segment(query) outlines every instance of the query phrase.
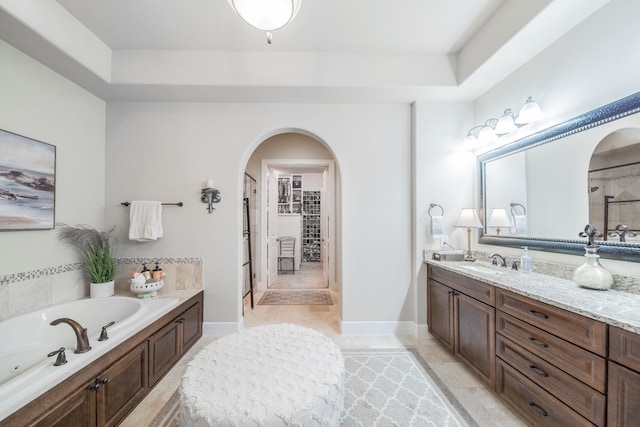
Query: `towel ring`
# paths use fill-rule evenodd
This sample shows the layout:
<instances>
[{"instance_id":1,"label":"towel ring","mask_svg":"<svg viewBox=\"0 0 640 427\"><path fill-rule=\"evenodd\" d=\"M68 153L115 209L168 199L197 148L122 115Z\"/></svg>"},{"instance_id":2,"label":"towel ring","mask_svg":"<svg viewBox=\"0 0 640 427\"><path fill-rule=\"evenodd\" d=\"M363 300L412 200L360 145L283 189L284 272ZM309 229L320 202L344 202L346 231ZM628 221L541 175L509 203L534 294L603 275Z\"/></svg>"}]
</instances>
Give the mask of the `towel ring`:
<instances>
[{"instance_id":1,"label":"towel ring","mask_svg":"<svg viewBox=\"0 0 640 427\"><path fill-rule=\"evenodd\" d=\"M434 208L438 208L442 211L441 212L440 216L444 216L444 209L440 205L433 203L431 203L429 208L428 211L429 216L433 218L431 211Z\"/></svg>"},{"instance_id":2,"label":"towel ring","mask_svg":"<svg viewBox=\"0 0 640 427\"><path fill-rule=\"evenodd\" d=\"M510 204L512 217L516 215L515 208L519 207L523 210L523 214L521 215L526 215L526 209L523 205L518 203L513 202L511 203Z\"/></svg>"}]
</instances>

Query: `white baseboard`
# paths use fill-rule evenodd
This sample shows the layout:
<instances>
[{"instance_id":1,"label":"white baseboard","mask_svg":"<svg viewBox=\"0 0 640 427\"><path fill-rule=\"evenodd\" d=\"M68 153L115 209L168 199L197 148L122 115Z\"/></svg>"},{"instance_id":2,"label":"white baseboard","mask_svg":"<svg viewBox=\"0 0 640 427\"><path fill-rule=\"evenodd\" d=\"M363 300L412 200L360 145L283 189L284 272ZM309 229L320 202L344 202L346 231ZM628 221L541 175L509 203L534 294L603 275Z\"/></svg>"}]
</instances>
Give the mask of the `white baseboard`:
<instances>
[{"instance_id":1,"label":"white baseboard","mask_svg":"<svg viewBox=\"0 0 640 427\"><path fill-rule=\"evenodd\" d=\"M344 335L410 335L417 336L418 330L417 325L411 321L391 321L387 322L383 321L355 322L341 321L341 333Z\"/></svg>"},{"instance_id":2,"label":"white baseboard","mask_svg":"<svg viewBox=\"0 0 640 427\"><path fill-rule=\"evenodd\" d=\"M243 325L238 322L203 322L203 336L222 336L231 334L239 331L243 329Z\"/></svg>"}]
</instances>

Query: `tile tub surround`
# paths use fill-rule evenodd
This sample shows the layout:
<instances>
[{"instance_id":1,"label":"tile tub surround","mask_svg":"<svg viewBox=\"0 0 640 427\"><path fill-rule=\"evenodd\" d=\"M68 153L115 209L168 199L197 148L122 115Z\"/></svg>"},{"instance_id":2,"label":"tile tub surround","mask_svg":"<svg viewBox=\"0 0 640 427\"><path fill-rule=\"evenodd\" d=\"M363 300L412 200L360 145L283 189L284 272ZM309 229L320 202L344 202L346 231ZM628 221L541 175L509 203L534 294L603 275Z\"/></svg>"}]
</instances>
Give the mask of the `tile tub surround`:
<instances>
[{"instance_id":1,"label":"tile tub surround","mask_svg":"<svg viewBox=\"0 0 640 427\"><path fill-rule=\"evenodd\" d=\"M489 263L479 262L472 263L458 262L444 262L425 259L426 263L441 267L465 276L486 282L499 288L505 289L560 308L636 333L640 333L640 295L616 290L599 291L582 288L572 281L540 273L525 273L493 266ZM504 274L498 274L473 271L464 267L466 265L475 265L497 270Z\"/></svg>"},{"instance_id":2,"label":"tile tub surround","mask_svg":"<svg viewBox=\"0 0 640 427\"><path fill-rule=\"evenodd\" d=\"M89 282L84 276L81 262L54 267L49 267L31 271L0 276L0 321L34 311L44 307L89 297ZM116 291L122 295L129 293L129 280L134 269L140 271L144 261L151 270L155 267L155 261L159 263L167 275L164 286L160 291L161 296L177 291L203 289L203 258L175 258L116 258Z\"/></svg>"}]
</instances>

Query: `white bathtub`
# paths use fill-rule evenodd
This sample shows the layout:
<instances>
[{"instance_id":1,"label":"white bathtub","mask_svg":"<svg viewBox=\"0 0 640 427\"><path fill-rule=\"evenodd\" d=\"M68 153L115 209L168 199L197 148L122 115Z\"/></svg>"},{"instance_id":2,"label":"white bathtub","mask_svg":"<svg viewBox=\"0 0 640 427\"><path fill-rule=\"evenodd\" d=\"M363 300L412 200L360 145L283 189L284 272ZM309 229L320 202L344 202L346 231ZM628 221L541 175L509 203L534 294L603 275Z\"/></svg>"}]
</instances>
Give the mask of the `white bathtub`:
<instances>
[{"instance_id":1,"label":"white bathtub","mask_svg":"<svg viewBox=\"0 0 640 427\"><path fill-rule=\"evenodd\" d=\"M105 298L84 299L46 308L0 322L0 420L101 356L179 304L178 298L143 299L117 296ZM64 317L72 319L87 329L91 350L81 354L75 354L76 337L72 328L67 324L49 325L53 320ZM68 363L61 366L53 366L56 356L48 357L46 355L64 346ZM98 341L102 327L112 321L116 323L107 329L109 339L105 341Z\"/></svg>"}]
</instances>

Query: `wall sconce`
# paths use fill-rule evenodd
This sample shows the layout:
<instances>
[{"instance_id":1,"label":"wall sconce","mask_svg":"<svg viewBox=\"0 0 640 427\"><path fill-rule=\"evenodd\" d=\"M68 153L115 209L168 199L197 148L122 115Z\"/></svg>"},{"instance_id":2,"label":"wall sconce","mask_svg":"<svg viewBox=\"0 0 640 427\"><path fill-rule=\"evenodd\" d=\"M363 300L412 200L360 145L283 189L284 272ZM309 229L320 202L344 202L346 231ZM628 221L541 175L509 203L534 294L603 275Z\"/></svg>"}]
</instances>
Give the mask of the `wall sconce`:
<instances>
[{"instance_id":1,"label":"wall sconce","mask_svg":"<svg viewBox=\"0 0 640 427\"><path fill-rule=\"evenodd\" d=\"M484 144L492 141L496 138L513 132L523 126L543 118L544 114L537 103L529 96L522 107L517 117L514 116L512 109L506 109L500 119L492 118L486 120L484 124L472 127L468 132L464 140L464 145L476 144L474 143Z\"/></svg>"},{"instance_id":2,"label":"wall sconce","mask_svg":"<svg viewBox=\"0 0 640 427\"><path fill-rule=\"evenodd\" d=\"M511 227L512 225L509 219L505 208L493 208L487 224L488 227L496 227L496 234L500 236L501 227Z\"/></svg>"},{"instance_id":3,"label":"wall sconce","mask_svg":"<svg viewBox=\"0 0 640 427\"><path fill-rule=\"evenodd\" d=\"M463 228L467 228L468 245L467 252L465 255L465 261L476 261L471 251L471 232L472 228L483 228L483 224L481 222L478 217L475 209L471 208L463 208L459 217L454 227Z\"/></svg>"},{"instance_id":4,"label":"wall sconce","mask_svg":"<svg viewBox=\"0 0 640 427\"><path fill-rule=\"evenodd\" d=\"M215 209L213 206L214 203L219 203L221 200L220 191L212 187L214 186L213 179L207 179L205 186L201 191L201 201L209 206L207 208L209 213L212 213Z\"/></svg>"}]
</instances>

